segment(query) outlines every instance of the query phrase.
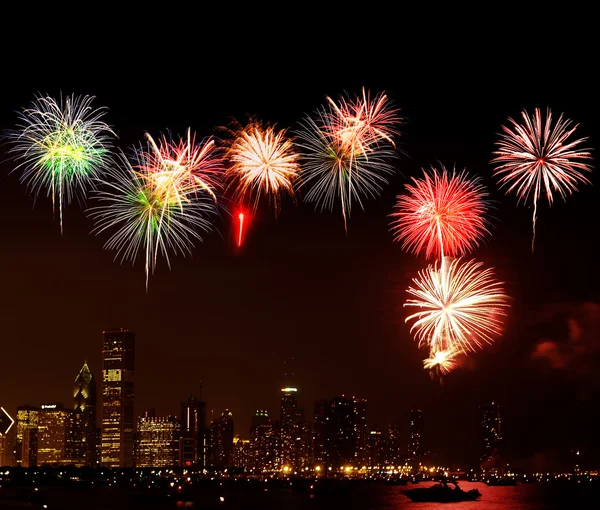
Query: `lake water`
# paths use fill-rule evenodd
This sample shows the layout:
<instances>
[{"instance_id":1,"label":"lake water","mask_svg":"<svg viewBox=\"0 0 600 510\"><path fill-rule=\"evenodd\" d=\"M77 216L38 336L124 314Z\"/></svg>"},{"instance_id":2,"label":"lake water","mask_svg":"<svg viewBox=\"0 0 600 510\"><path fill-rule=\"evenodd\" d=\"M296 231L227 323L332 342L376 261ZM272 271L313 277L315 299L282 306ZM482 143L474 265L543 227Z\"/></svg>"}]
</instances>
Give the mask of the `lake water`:
<instances>
[{"instance_id":1,"label":"lake water","mask_svg":"<svg viewBox=\"0 0 600 510\"><path fill-rule=\"evenodd\" d=\"M147 509L156 510L188 509L193 510L229 510L234 509L255 510L381 510L410 509L427 510L445 508L460 510L542 510L591 508L597 506L598 484L590 482L578 485L543 484L539 483L513 486L488 486L482 483L464 482L459 485L466 491L476 487L483 496L477 501L450 503L435 503L413 502L402 492L413 487L425 487L432 484L424 483L417 485L396 486L365 482L316 493L304 490L297 491L293 489L249 487L241 485L238 489L214 487L206 488L190 493L180 501L162 498L158 493L133 497L126 490L107 487L79 490L53 488L43 491L48 510L70 510L74 509L97 510ZM0 501L0 510L13 509Z\"/></svg>"}]
</instances>

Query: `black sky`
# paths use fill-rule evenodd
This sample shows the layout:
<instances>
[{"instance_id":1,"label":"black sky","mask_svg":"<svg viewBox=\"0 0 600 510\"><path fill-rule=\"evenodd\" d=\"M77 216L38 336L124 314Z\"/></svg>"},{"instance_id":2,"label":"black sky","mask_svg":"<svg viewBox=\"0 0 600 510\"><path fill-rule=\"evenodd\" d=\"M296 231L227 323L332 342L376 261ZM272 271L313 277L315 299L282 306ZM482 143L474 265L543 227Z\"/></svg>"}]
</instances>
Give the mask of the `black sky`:
<instances>
[{"instance_id":1,"label":"black sky","mask_svg":"<svg viewBox=\"0 0 600 510\"><path fill-rule=\"evenodd\" d=\"M347 236L339 212L319 213L309 204L286 203L277 221L264 212L254 223L243 253L233 251L229 222L224 222L185 258L172 258L172 270L160 263L146 294L143 263L119 265L103 247L104 237L90 235L92 224L76 203L66 210L64 236L45 196L35 203L3 156L0 179L2 296L1 405L13 412L17 405L61 401L70 406L71 385L85 358L95 376L100 377L101 331L113 327L125 327L136 332L136 408L177 415L179 401L203 387L203 397L217 414L231 408L238 433L247 437L251 413L261 407L276 415L284 362L294 358L299 398L310 419L314 400L344 394L368 398L371 425L397 420L404 431L411 406L424 409L428 444L446 459L465 462L476 457L476 405L495 399L504 406L507 443L523 458L556 447L598 448L591 426L598 387L599 273L597 269L598 177L566 201L540 205L535 254L531 253L531 210L496 188L489 163L500 126L523 111L549 107L580 124L576 133L587 137L596 159L600 132L596 62L590 32L572 23L576 13L554 20L540 19L540 33L529 20L468 23L463 19L391 18L379 12L356 18L357 29L329 15L278 25L250 18L196 18L169 11L151 19L102 14L86 23L64 23L62 31L44 31L29 21L26 31L4 30L0 108L0 127L13 128L17 112L38 94L92 94L108 111L105 120L115 129L122 149L166 130L182 135L188 127L206 137L233 118L243 120L248 114L293 130L302 117L323 105L325 97L368 90L388 93L404 116L398 171L377 200L367 200L364 212L354 207ZM441 384L421 368L424 351L417 348L404 321L405 290L425 261L402 251L389 232L387 214L410 177L439 162L483 176L495 205L493 234L472 255L495 269L512 299L504 337L471 358ZM541 344L549 347L540 358L533 355Z\"/></svg>"}]
</instances>

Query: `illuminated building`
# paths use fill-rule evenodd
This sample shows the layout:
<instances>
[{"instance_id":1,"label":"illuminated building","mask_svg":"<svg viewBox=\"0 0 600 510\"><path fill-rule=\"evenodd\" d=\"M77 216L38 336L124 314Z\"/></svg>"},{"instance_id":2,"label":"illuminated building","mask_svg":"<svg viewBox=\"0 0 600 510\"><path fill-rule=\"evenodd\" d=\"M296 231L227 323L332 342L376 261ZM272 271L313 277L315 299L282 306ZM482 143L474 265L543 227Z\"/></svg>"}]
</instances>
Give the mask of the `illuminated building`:
<instances>
[{"instance_id":1,"label":"illuminated building","mask_svg":"<svg viewBox=\"0 0 600 510\"><path fill-rule=\"evenodd\" d=\"M181 432L179 450L179 461L181 466L189 466L193 465L199 468L203 468L207 465L208 443L208 431L206 421L206 403L191 395L186 401L182 402L180 418L181 426Z\"/></svg>"},{"instance_id":2,"label":"illuminated building","mask_svg":"<svg viewBox=\"0 0 600 510\"><path fill-rule=\"evenodd\" d=\"M37 450L37 462L39 466L49 465L66 464L72 463L72 453L70 449L72 446L72 441L71 434L72 430L73 412L71 409L65 409L61 403L53 403L41 405L38 417Z\"/></svg>"},{"instance_id":3,"label":"illuminated building","mask_svg":"<svg viewBox=\"0 0 600 510\"><path fill-rule=\"evenodd\" d=\"M328 417L326 430L327 442L326 448L327 462L327 468L331 467L334 472L342 470L342 468L355 465L356 438L354 400L343 396L339 397L335 397L330 401L328 409Z\"/></svg>"},{"instance_id":4,"label":"illuminated building","mask_svg":"<svg viewBox=\"0 0 600 510\"><path fill-rule=\"evenodd\" d=\"M15 445L16 441L16 427L13 425L8 431L6 435L0 434L0 467L11 467L15 465L14 450Z\"/></svg>"},{"instance_id":5,"label":"illuminated building","mask_svg":"<svg viewBox=\"0 0 600 510\"><path fill-rule=\"evenodd\" d=\"M102 404L101 427L101 465L107 467L132 467L134 462L133 456L134 442L134 369L135 337L134 333L124 329L115 329L103 332L102 365Z\"/></svg>"},{"instance_id":6,"label":"illuminated building","mask_svg":"<svg viewBox=\"0 0 600 510\"><path fill-rule=\"evenodd\" d=\"M391 421L388 426L388 432L385 443L384 463L389 466L398 466L404 460L404 456L400 457L400 441L399 426L395 421Z\"/></svg>"},{"instance_id":7,"label":"illuminated building","mask_svg":"<svg viewBox=\"0 0 600 510\"><path fill-rule=\"evenodd\" d=\"M74 398L73 413L73 459L78 459L78 463L92 467L96 466L97 461L96 452L97 445L96 404L96 397L97 397L95 380L86 362L85 362L75 380L73 390Z\"/></svg>"},{"instance_id":8,"label":"illuminated building","mask_svg":"<svg viewBox=\"0 0 600 510\"><path fill-rule=\"evenodd\" d=\"M367 414L367 400L364 398L353 397L354 409L354 423L356 443L355 452L355 461L354 465L361 467L366 465L367 457L367 443L368 437Z\"/></svg>"},{"instance_id":9,"label":"illuminated building","mask_svg":"<svg viewBox=\"0 0 600 510\"><path fill-rule=\"evenodd\" d=\"M227 467L232 466L232 456L234 432L234 426L233 417L231 411L225 410L221 416L212 420L210 426L209 454L210 465L214 467Z\"/></svg>"},{"instance_id":10,"label":"illuminated building","mask_svg":"<svg viewBox=\"0 0 600 510\"><path fill-rule=\"evenodd\" d=\"M137 425L135 457L135 466L138 468L171 468L177 466L179 454L179 444L180 424L176 417L170 416L155 416L154 410L150 410L145 412L144 416L138 417Z\"/></svg>"},{"instance_id":11,"label":"illuminated building","mask_svg":"<svg viewBox=\"0 0 600 510\"><path fill-rule=\"evenodd\" d=\"M38 420L40 408L26 405L17 407L16 420L16 438L14 452L14 459L17 466L32 467L37 465L37 436ZM28 438L24 448L24 438L26 435ZM36 436L36 440L32 442L32 436ZM30 434L29 430L35 431Z\"/></svg>"},{"instance_id":12,"label":"illuminated building","mask_svg":"<svg viewBox=\"0 0 600 510\"><path fill-rule=\"evenodd\" d=\"M304 410L298 407L297 395L298 389L292 386L287 386L281 389L279 430L280 438L280 451L279 455L282 467L287 467L292 471L296 471L308 466L311 460L312 442L312 437L310 427L306 422L304 418Z\"/></svg>"},{"instance_id":13,"label":"illuminated building","mask_svg":"<svg viewBox=\"0 0 600 510\"><path fill-rule=\"evenodd\" d=\"M367 467L372 469L377 468L382 468L384 464L384 438L380 429L376 425L369 431L368 444L368 448Z\"/></svg>"},{"instance_id":14,"label":"illuminated building","mask_svg":"<svg viewBox=\"0 0 600 510\"><path fill-rule=\"evenodd\" d=\"M422 410L418 409L411 409L409 417L409 433L408 456L408 462L413 468L417 468L422 459L423 453L423 441L424 419Z\"/></svg>"},{"instance_id":15,"label":"illuminated building","mask_svg":"<svg viewBox=\"0 0 600 510\"><path fill-rule=\"evenodd\" d=\"M232 460L231 460L233 467L248 469L251 463L252 459L251 447L250 440L245 439L241 439L239 435L236 435L233 440L232 456Z\"/></svg>"},{"instance_id":16,"label":"illuminated building","mask_svg":"<svg viewBox=\"0 0 600 510\"><path fill-rule=\"evenodd\" d=\"M38 444L38 428L32 428L28 428L23 431L22 440L22 460L21 466L25 468L37 466Z\"/></svg>"},{"instance_id":17,"label":"illuminated building","mask_svg":"<svg viewBox=\"0 0 600 510\"><path fill-rule=\"evenodd\" d=\"M326 399L321 399L315 402L314 407L313 434L313 462L315 466L326 467L327 455L327 428L329 401Z\"/></svg>"},{"instance_id":18,"label":"illuminated building","mask_svg":"<svg viewBox=\"0 0 600 510\"><path fill-rule=\"evenodd\" d=\"M251 419L250 434L250 451L249 470L255 473L259 473L273 471L279 467L277 461L277 448L276 431L272 423L266 410L257 410Z\"/></svg>"},{"instance_id":19,"label":"illuminated building","mask_svg":"<svg viewBox=\"0 0 600 510\"><path fill-rule=\"evenodd\" d=\"M480 421L479 428L480 450L480 468L483 470L493 470L499 467L497 464L500 456L502 443L501 424L501 406L493 402L489 404L479 406L479 415Z\"/></svg>"}]
</instances>

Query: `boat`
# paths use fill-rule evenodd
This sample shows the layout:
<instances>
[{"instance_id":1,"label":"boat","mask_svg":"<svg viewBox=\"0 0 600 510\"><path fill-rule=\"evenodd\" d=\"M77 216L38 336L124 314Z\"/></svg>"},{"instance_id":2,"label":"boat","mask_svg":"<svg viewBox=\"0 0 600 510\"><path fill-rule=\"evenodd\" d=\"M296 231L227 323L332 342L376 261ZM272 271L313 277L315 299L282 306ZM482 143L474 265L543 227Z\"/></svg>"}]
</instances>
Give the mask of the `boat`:
<instances>
[{"instance_id":1,"label":"boat","mask_svg":"<svg viewBox=\"0 0 600 510\"><path fill-rule=\"evenodd\" d=\"M416 488L404 491L403 492L410 500L417 502L449 502L474 501L481 498L481 493L476 489L465 491L459 487L457 482L453 481L448 482L443 480L433 486L424 488ZM454 484L454 488L448 486L448 483Z\"/></svg>"}]
</instances>

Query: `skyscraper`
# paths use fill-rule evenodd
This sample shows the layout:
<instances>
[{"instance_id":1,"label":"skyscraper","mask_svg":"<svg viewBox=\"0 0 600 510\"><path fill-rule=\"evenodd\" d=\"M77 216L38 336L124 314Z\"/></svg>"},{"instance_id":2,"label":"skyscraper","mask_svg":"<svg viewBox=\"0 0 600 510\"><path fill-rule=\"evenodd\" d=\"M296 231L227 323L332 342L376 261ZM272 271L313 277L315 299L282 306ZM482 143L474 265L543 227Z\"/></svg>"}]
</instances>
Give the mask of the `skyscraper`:
<instances>
[{"instance_id":1,"label":"skyscraper","mask_svg":"<svg viewBox=\"0 0 600 510\"><path fill-rule=\"evenodd\" d=\"M85 361L83 366L75 379L73 390L74 398L73 413L73 459L80 459L80 463L92 467L96 466L97 461L96 456L97 437L96 436L97 427L96 418L96 401L97 397L95 379Z\"/></svg>"},{"instance_id":2,"label":"skyscraper","mask_svg":"<svg viewBox=\"0 0 600 510\"><path fill-rule=\"evenodd\" d=\"M501 452L502 439L501 428L501 406L492 401L491 403L479 406L479 417L480 421L479 426L480 452L480 468L483 470L492 470L500 467L497 465Z\"/></svg>"},{"instance_id":3,"label":"skyscraper","mask_svg":"<svg viewBox=\"0 0 600 510\"><path fill-rule=\"evenodd\" d=\"M408 462L414 469L418 469L418 466L422 459L423 451L423 436L424 422L422 409L411 409L409 417L409 431L408 454Z\"/></svg>"},{"instance_id":4,"label":"skyscraper","mask_svg":"<svg viewBox=\"0 0 600 510\"><path fill-rule=\"evenodd\" d=\"M259 473L276 471L281 467L279 457L279 436L275 427L270 419L266 410L257 410L251 419L250 436L250 453L251 457L249 469L254 473Z\"/></svg>"},{"instance_id":5,"label":"skyscraper","mask_svg":"<svg viewBox=\"0 0 600 510\"><path fill-rule=\"evenodd\" d=\"M207 464L208 444L208 430L206 420L206 403L194 396L190 395L188 399L181 403L181 410L180 419L181 425L180 448L180 464L183 466L195 465L200 468L204 468Z\"/></svg>"},{"instance_id":6,"label":"skyscraper","mask_svg":"<svg viewBox=\"0 0 600 510\"><path fill-rule=\"evenodd\" d=\"M210 455L210 465L216 467L227 467L232 466L232 458L234 431L234 425L232 412L226 409L221 416L211 421L210 428L210 439L209 443Z\"/></svg>"},{"instance_id":7,"label":"skyscraper","mask_svg":"<svg viewBox=\"0 0 600 510\"><path fill-rule=\"evenodd\" d=\"M400 439L399 426L396 421L392 420L388 426L388 431L386 440L384 461L387 466L397 466L404 462L404 456L400 454Z\"/></svg>"},{"instance_id":8,"label":"skyscraper","mask_svg":"<svg viewBox=\"0 0 600 510\"><path fill-rule=\"evenodd\" d=\"M16 466L33 467L37 465L37 440L38 420L40 408L26 405L17 407L16 420L16 438L14 454Z\"/></svg>"},{"instance_id":9,"label":"skyscraper","mask_svg":"<svg viewBox=\"0 0 600 510\"><path fill-rule=\"evenodd\" d=\"M367 414L367 400L364 398L353 397L354 406L355 434L356 439L355 458L355 465L358 467L366 466L366 462L368 457L367 451L368 447L368 437Z\"/></svg>"},{"instance_id":10,"label":"skyscraper","mask_svg":"<svg viewBox=\"0 0 600 510\"><path fill-rule=\"evenodd\" d=\"M138 417L136 438L137 436L137 444L135 458L135 464L137 468L172 468L178 465L180 423L174 416L156 416L153 410L145 412L144 416Z\"/></svg>"},{"instance_id":11,"label":"skyscraper","mask_svg":"<svg viewBox=\"0 0 600 510\"><path fill-rule=\"evenodd\" d=\"M113 329L103 332L102 365L102 410L101 433L101 465L107 467L132 467L134 463L134 370L135 334L125 329Z\"/></svg>"},{"instance_id":12,"label":"skyscraper","mask_svg":"<svg viewBox=\"0 0 600 510\"><path fill-rule=\"evenodd\" d=\"M329 403L327 399L320 399L314 403L313 439L313 463L323 469L327 468L327 427Z\"/></svg>"},{"instance_id":13,"label":"skyscraper","mask_svg":"<svg viewBox=\"0 0 600 510\"><path fill-rule=\"evenodd\" d=\"M73 459L70 449L72 446L72 440L71 435L73 419L73 410L67 409L60 403L42 404L38 417L38 426L37 443L38 447L37 456L37 461L39 466L50 465L71 464Z\"/></svg>"},{"instance_id":14,"label":"skyscraper","mask_svg":"<svg viewBox=\"0 0 600 510\"><path fill-rule=\"evenodd\" d=\"M356 465L355 455L356 449L356 439L354 399L349 398L343 396L333 398L330 402L328 411L327 430L327 466L332 468L333 471L339 471L346 467Z\"/></svg>"}]
</instances>

